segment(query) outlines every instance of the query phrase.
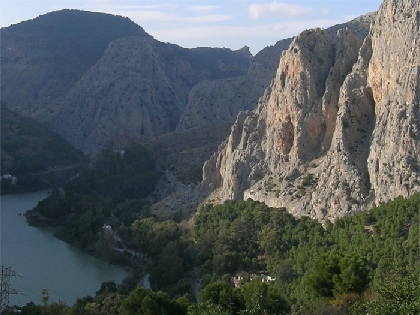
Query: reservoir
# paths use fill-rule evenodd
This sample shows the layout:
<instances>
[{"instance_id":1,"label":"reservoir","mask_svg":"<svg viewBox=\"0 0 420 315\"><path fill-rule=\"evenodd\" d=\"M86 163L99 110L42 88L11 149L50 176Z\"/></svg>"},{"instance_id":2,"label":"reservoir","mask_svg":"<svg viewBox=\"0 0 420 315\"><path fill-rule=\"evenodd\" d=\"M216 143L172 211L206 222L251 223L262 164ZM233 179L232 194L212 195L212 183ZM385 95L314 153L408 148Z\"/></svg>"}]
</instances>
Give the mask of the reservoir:
<instances>
[{"instance_id":1,"label":"reservoir","mask_svg":"<svg viewBox=\"0 0 420 315\"><path fill-rule=\"evenodd\" d=\"M9 267L21 276L18 277L10 277L11 288L22 293L19 294L10 294L10 304L22 306L31 301L37 304L41 304L41 291L48 288L49 302L63 302L70 306L74 304L77 298L89 295L94 296L96 291L100 289L101 283L113 280L118 284L128 275L126 271L87 254L54 237L51 230L47 228L32 227L28 225L24 216L20 215L34 207L37 203L48 195L48 191L1 196L1 219L0 223L1 231L0 235L1 253L0 260L2 266Z\"/></svg>"}]
</instances>

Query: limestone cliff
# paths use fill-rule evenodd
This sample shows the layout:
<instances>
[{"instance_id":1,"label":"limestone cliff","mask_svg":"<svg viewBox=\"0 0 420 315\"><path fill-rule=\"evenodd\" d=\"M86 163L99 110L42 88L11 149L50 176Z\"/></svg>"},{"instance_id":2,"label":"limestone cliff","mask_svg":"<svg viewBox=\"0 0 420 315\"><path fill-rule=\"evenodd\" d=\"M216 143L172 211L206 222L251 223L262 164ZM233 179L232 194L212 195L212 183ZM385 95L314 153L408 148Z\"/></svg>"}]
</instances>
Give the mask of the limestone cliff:
<instances>
[{"instance_id":1,"label":"limestone cliff","mask_svg":"<svg viewBox=\"0 0 420 315\"><path fill-rule=\"evenodd\" d=\"M159 50L155 41L138 37L129 37L117 40L110 44L103 56L82 78L73 88L67 96L60 113L54 120L55 128L69 141L88 155L95 156L102 147L116 138L126 135L148 138L166 133L174 129L180 113L186 101L185 96L188 92L186 85L176 88L165 71L159 56ZM186 77L193 70L187 65L184 70Z\"/></svg>"},{"instance_id":2,"label":"limestone cliff","mask_svg":"<svg viewBox=\"0 0 420 315\"><path fill-rule=\"evenodd\" d=\"M177 129L183 130L199 126L208 125L223 122L234 122L239 111L244 110L254 110L257 106L259 97L261 96L274 77L281 53L290 45L292 39L286 39L278 41L275 45L265 48L254 57L252 57L249 69L245 75L224 79L209 81L203 81L196 85L190 92L188 103L180 119Z\"/></svg>"},{"instance_id":3,"label":"limestone cliff","mask_svg":"<svg viewBox=\"0 0 420 315\"><path fill-rule=\"evenodd\" d=\"M349 29L338 30L336 42L325 30L316 29L305 31L296 37L288 49L282 55L275 79L260 100L256 110L240 113L226 142L220 146L218 151L204 166L203 180L199 191L213 202L229 199L245 199L250 198L266 202L270 206L284 206L296 216L308 216L323 221L340 217L401 195L408 196L420 190L418 158L420 146L419 140L419 73L420 3L416 0L393 1L385 0L374 18L369 34L363 42Z\"/></svg>"},{"instance_id":4,"label":"limestone cliff","mask_svg":"<svg viewBox=\"0 0 420 315\"><path fill-rule=\"evenodd\" d=\"M259 99L275 75L281 53L290 45L291 39L280 40L275 45L267 47L253 57L247 46L235 52L228 49L206 48L186 49L178 46L156 41L139 26L128 19L111 15L73 10L65 10L50 13L1 30L2 77L1 83L2 104L22 114L52 127L83 152L93 158L108 143L130 138L148 139L175 131L180 133L191 128L206 128L210 125L233 123L239 110L255 110ZM356 31L362 39L366 34L366 23L369 18L363 17L344 24ZM332 33L338 26L334 26L327 30Z\"/></svg>"},{"instance_id":5,"label":"limestone cliff","mask_svg":"<svg viewBox=\"0 0 420 315\"><path fill-rule=\"evenodd\" d=\"M367 162L375 201L378 203L400 195L409 196L413 193L420 190L419 174L420 170L419 164L420 148L419 144L420 70L420 1L402 0L400 1L385 1L381 7L380 14L375 20L372 26L372 48L374 52L370 60L368 72L367 85L371 87L375 104L375 116L376 124L373 132L371 147Z\"/></svg>"}]
</instances>

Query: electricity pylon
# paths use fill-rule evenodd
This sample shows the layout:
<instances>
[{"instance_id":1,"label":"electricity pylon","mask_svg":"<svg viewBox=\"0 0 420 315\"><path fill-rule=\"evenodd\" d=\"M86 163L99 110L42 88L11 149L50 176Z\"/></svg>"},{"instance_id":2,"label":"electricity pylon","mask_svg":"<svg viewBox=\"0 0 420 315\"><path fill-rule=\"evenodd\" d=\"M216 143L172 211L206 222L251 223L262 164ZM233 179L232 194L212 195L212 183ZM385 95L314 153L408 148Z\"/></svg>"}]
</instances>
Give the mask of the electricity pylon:
<instances>
[{"instance_id":1,"label":"electricity pylon","mask_svg":"<svg viewBox=\"0 0 420 315\"><path fill-rule=\"evenodd\" d=\"M9 295L12 294L18 294L19 292L11 287L10 280L11 276L19 276L16 272L11 269L11 267L4 267L2 264L1 268L0 289L0 314L8 307L9 303Z\"/></svg>"}]
</instances>

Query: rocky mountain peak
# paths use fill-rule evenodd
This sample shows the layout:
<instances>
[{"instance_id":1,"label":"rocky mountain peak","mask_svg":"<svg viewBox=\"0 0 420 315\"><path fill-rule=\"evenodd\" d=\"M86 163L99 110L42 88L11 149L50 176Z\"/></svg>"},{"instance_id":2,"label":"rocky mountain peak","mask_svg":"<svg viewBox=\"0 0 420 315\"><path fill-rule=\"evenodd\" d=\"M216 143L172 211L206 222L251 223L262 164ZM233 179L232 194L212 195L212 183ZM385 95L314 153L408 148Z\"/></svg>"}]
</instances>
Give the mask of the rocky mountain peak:
<instances>
[{"instance_id":1,"label":"rocky mountain peak","mask_svg":"<svg viewBox=\"0 0 420 315\"><path fill-rule=\"evenodd\" d=\"M369 206L401 195L408 196L420 190L418 158L419 154L419 44L420 3L415 0L396 1L385 0L374 18L369 35L363 41L350 29L339 29L335 39L324 30L318 29L304 31L294 39L290 46L282 55L276 76L260 101L256 110L240 113L226 142L220 146L219 151L204 165L204 179L200 187L203 193L211 191L209 199L214 202L230 199L252 198L277 207L285 206L296 216L307 216L324 221L365 209Z\"/></svg>"},{"instance_id":2,"label":"rocky mountain peak","mask_svg":"<svg viewBox=\"0 0 420 315\"><path fill-rule=\"evenodd\" d=\"M243 47L237 50L234 51L242 54L247 57L252 58L252 54L251 54L249 46L243 46Z\"/></svg>"}]
</instances>

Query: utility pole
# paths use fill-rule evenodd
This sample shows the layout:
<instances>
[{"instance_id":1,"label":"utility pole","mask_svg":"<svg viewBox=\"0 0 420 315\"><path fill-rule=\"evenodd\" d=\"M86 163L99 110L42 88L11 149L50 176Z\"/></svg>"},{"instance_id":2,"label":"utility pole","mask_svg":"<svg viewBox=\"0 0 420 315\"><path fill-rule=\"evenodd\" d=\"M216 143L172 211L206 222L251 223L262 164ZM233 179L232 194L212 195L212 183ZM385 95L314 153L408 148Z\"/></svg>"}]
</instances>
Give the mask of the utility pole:
<instances>
[{"instance_id":1,"label":"utility pole","mask_svg":"<svg viewBox=\"0 0 420 315\"><path fill-rule=\"evenodd\" d=\"M0 314L8 307L9 303L9 295L12 294L18 294L19 292L11 287L10 280L11 276L19 276L16 272L11 269L11 267L4 267L2 264L1 268L0 289Z\"/></svg>"}]
</instances>

